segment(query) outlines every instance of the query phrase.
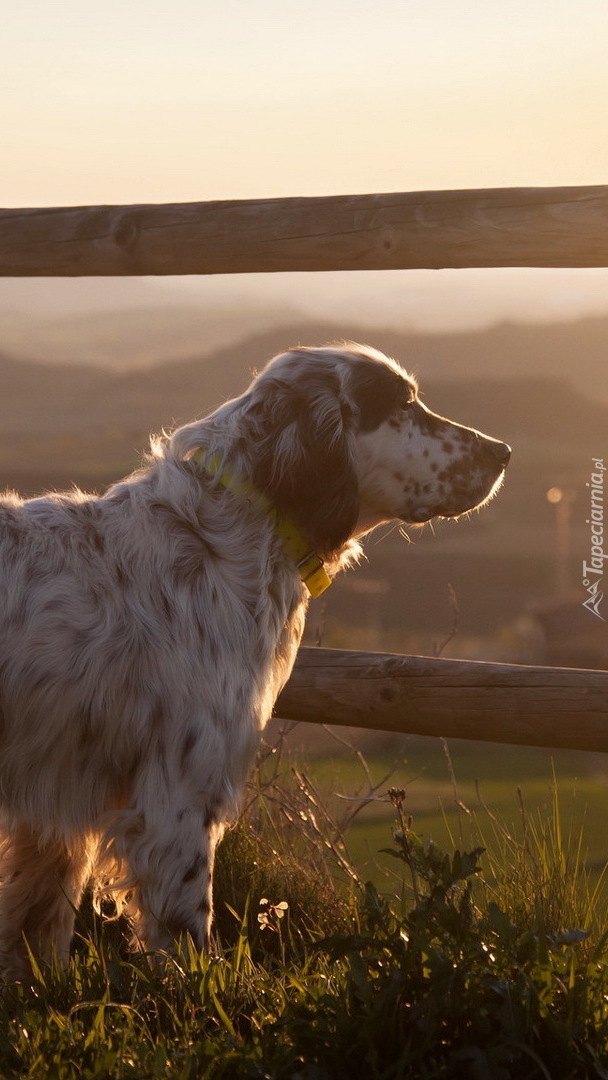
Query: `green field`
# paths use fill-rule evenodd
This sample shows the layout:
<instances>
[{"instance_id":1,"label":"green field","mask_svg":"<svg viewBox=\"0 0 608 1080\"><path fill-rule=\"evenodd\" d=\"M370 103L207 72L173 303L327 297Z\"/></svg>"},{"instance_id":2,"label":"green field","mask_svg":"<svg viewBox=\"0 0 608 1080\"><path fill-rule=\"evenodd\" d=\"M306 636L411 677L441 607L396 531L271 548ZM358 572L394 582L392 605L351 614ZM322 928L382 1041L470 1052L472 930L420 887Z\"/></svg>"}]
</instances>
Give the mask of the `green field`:
<instances>
[{"instance_id":1,"label":"green field","mask_svg":"<svg viewBox=\"0 0 608 1080\"><path fill-rule=\"evenodd\" d=\"M216 880L216 953L202 957L184 940L169 960L127 954L115 924L102 924L89 912L81 916L76 951L68 969L34 969L31 984L6 985L0 991L0 1077L56 1080L161 1080L412 1080L604 1080L608 1073L608 949L606 894L596 885L603 849L603 781L599 757L492 747L413 739L404 744L306 755L305 765L284 748L265 757L250 786L245 815L220 846ZM362 791L376 795L341 835ZM474 781L483 778L480 802Z\"/></svg>"},{"instance_id":2,"label":"green field","mask_svg":"<svg viewBox=\"0 0 608 1080\"><path fill-rule=\"evenodd\" d=\"M442 846L484 846L491 851L501 849L500 836L506 831L516 837L521 835L527 818L539 824L552 819L556 784L559 795L560 823L565 836L581 847L581 858L588 869L598 875L608 861L608 838L605 825L608 793L608 761L603 754L579 753L417 737L389 741L386 747L374 750L373 743L360 757L340 745L336 754L297 756L298 766L322 793L338 826L345 832L348 850L361 875L369 877L381 888L387 885L383 877L392 867L391 860L378 854L385 843L395 813L385 793L390 785L406 788L406 811L413 816L416 833ZM387 777L386 782L374 793L373 801L365 802L371 787Z\"/></svg>"}]
</instances>

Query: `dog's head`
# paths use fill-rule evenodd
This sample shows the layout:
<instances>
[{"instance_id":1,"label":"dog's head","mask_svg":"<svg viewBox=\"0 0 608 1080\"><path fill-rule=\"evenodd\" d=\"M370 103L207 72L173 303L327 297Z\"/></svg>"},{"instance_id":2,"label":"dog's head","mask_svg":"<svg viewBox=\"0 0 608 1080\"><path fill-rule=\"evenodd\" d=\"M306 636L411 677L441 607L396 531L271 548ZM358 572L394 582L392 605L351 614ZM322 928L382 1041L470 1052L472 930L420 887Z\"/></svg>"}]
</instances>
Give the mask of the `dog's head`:
<instances>
[{"instance_id":1,"label":"dog's head","mask_svg":"<svg viewBox=\"0 0 608 1080\"><path fill-rule=\"evenodd\" d=\"M418 398L417 384L396 363L374 350L351 344L342 347L313 349L299 348L276 357L253 382L248 395L247 416L251 430L244 437L251 440L253 479L281 511L293 517L321 554L334 553L349 539L393 518L415 525L437 517L456 517L485 503L500 486L511 451L506 444L432 413Z\"/></svg>"},{"instance_id":2,"label":"dog's head","mask_svg":"<svg viewBox=\"0 0 608 1080\"><path fill-rule=\"evenodd\" d=\"M500 486L511 449L504 443L432 413L418 398L417 385L396 362L372 349L349 343L338 347L294 349L273 359L242 396L223 405L210 417L178 429L170 439L169 452L180 460L192 457L202 446L230 464L231 471L264 492L276 509L294 521L317 553L328 560L339 554L347 542L394 518L415 525L437 517L456 517L485 503Z\"/></svg>"}]
</instances>

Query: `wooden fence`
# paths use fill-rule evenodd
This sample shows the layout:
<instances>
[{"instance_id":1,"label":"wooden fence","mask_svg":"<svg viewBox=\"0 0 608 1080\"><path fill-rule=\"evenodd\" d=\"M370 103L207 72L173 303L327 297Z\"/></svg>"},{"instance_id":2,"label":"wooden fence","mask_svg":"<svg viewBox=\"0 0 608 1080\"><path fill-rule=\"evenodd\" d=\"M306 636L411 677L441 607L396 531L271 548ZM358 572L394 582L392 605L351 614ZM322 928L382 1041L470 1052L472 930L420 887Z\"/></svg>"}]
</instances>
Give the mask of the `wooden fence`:
<instances>
[{"instance_id":1,"label":"wooden fence","mask_svg":"<svg viewBox=\"0 0 608 1080\"><path fill-rule=\"evenodd\" d=\"M145 205L0 210L0 276L152 275L215 274L254 272L513 266L584 267L608 265L608 186L499 189Z\"/></svg>"},{"instance_id":2,"label":"wooden fence","mask_svg":"<svg viewBox=\"0 0 608 1080\"><path fill-rule=\"evenodd\" d=\"M286 719L418 734L534 746L608 752L608 672L576 669L473 662L425 657L380 654L318 648L301 648L290 680L277 702L277 714Z\"/></svg>"},{"instance_id":3,"label":"wooden fence","mask_svg":"<svg viewBox=\"0 0 608 1080\"><path fill-rule=\"evenodd\" d=\"M500 189L151 205L13 209L0 210L0 276L168 275L267 272L511 266L544 267L608 267L608 186L587 187ZM284 718L441 736L608 752L608 672L482 663L302 648L291 679L278 701L277 710Z\"/></svg>"}]
</instances>

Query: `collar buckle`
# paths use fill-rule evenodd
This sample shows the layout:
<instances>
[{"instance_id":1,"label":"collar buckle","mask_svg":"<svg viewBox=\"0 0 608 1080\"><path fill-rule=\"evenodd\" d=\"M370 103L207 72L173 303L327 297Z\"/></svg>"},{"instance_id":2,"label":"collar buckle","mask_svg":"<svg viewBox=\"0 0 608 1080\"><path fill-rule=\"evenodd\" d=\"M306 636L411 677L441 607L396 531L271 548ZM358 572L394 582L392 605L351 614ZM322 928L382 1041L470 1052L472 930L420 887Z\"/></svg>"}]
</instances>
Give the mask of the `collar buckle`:
<instances>
[{"instance_id":1,"label":"collar buckle","mask_svg":"<svg viewBox=\"0 0 608 1080\"><path fill-rule=\"evenodd\" d=\"M315 598L322 594L331 584L331 579L325 569L323 561L317 553L311 552L299 561L296 564L303 582L306 586L311 596Z\"/></svg>"}]
</instances>

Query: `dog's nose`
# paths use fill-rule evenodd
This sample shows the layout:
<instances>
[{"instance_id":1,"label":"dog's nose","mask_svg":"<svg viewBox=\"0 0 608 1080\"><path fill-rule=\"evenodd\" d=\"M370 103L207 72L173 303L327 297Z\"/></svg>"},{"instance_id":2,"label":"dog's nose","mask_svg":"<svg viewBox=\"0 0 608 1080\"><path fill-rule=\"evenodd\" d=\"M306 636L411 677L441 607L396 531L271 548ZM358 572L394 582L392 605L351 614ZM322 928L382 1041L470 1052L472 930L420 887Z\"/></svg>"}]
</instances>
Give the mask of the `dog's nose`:
<instances>
[{"instance_id":1,"label":"dog's nose","mask_svg":"<svg viewBox=\"0 0 608 1080\"><path fill-rule=\"evenodd\" d=\"M511 456L511 447L507 444L498 440L491 440L489 447L490 450L502 468L506 468Z\"/></svg>"}]
</instances>

